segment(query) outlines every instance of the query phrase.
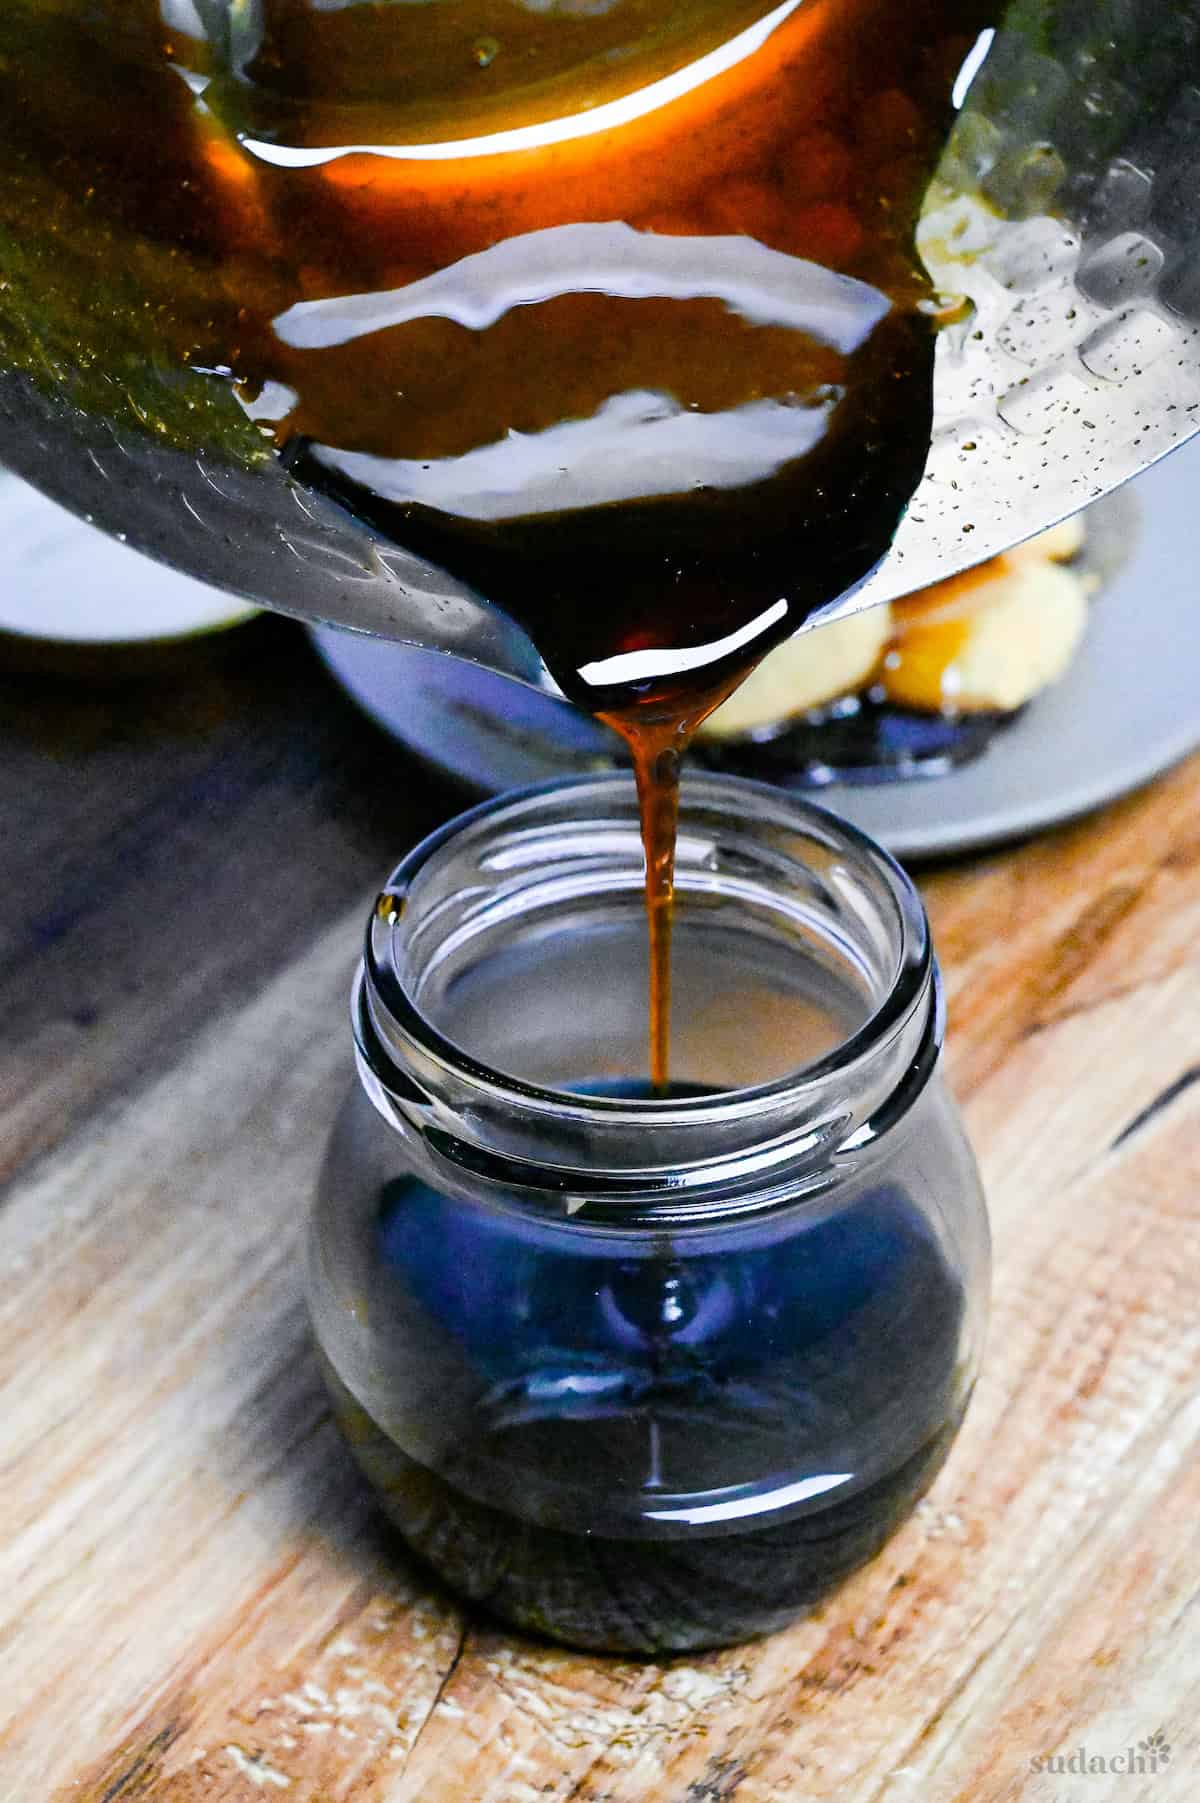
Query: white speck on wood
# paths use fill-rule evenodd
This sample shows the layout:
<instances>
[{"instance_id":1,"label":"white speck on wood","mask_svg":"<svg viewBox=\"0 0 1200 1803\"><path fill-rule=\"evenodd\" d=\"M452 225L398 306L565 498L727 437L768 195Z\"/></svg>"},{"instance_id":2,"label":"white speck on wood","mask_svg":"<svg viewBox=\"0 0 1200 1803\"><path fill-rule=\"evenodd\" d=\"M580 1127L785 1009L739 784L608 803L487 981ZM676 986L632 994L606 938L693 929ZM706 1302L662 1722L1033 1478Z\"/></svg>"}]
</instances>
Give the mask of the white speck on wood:
<instances>
[{"instance_id":1,"label":"white speck on wood","mask_svg":"<svg viewBox=\"0 0 1200 1803\"><path fill-rule=\"evenodd\" d=\"M661 1690L669 1698L676 1700L694 1710L703 1709L718 1698L729 1698L742 1684L738 1672L710 1672L691 1667L678 1667L667 1672L662 1679Z\"/></svg>"},{"instance_id":2,"label":"white speck on wood","mask_svg":"<svg viewBox=\"0 0 1200 1803\"><path fill-rule=\"evenodd\" d=\"M272 1787L278 1789L290 1788L293 1779L269 1764L264 1757L251 1755L235 1744L227 1744L223 1750L237 1770L257 1788Z\"/></svg>"}]
</instances>

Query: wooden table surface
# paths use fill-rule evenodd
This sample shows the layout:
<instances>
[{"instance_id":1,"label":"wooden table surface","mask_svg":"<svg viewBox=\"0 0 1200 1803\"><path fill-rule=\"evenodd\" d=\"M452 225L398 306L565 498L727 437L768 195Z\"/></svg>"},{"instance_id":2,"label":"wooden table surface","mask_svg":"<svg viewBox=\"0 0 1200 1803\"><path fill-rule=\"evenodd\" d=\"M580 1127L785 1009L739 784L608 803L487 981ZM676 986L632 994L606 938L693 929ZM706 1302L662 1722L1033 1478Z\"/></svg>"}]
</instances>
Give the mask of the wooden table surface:
<instances>
[{"instance_id":1,"label":"wooden table surface","mask_svg":"<svg viewBox=\"0 0 1200 1803\"><path fill-rule=\"evenodd\" d=\"M985 1169L997 1249L990 1353L964 1433L929 1498L873 1564L794 1630L750 1647L651 1665L580 1656L508 1635L456 1607L387 1535L328 1417L306 1325L299 1246L322 1140L351 1072L345 1000L367 906L395 856L460 798L403 759L329 688L296 628L261 620L226 643L224 668L203 650L149 688L107 694L50 680L0 680L0 1346L0 1799L287 1803L737 1803L1028 1798L1085 1803L1200 1796L1200 1464L1194 1456L1200 1417L1200 760L1081 825L927 875L923 882L950 991L949 1065Z\"/></svg>"}]
</instances>

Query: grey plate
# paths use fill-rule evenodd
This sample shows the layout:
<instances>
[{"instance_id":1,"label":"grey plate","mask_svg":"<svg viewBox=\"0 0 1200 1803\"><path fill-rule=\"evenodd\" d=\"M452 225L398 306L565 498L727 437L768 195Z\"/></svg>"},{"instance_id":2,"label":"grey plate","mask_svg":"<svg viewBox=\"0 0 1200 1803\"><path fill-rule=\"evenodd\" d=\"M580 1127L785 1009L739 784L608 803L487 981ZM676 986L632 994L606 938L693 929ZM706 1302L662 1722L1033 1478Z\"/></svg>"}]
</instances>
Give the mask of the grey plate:
<instances>
[{"instance_id":1,"label":"grey plate","mask_svg":"<svg viewBox=\"0 0 1200 1803\"><path fill-rule=\"evenodd\" d=\"M1197 439L1137 479L1139 530L1132 551L1096 604L1085 644L1066 677L998 736L983 757L945 776L852 787L836 784L810 790L812 798L842 815L901 857L944 855L996 844L1085 813L1156 776L1200 743L1200 449ZM313 629L314 640L329 668L370 714L411 749L474 787L490 792L602 766L612 758L610 735L566 705L456 660L323 627Z\"/></svg>"}]
</instances>

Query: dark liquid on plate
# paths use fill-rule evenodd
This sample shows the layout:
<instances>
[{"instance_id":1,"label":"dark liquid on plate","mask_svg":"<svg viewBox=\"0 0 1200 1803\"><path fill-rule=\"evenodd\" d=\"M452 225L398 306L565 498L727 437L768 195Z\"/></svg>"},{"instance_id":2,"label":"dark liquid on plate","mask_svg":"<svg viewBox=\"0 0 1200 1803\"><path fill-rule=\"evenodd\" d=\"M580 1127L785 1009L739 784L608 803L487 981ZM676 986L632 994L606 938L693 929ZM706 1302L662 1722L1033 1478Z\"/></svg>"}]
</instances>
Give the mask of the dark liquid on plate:
<instances>
[{"instance_id":1,"label":"dark liquid on plate","mask_svg":"<svg viewBox=\"0 0 1200 1803\"><path fill-rule=\"evenodd\" d=\"M966 1400L959 1362L964 1292L928 1224L896 1184L882 1184L850 1212L819 1213L769 1240L733 1233L712 1250L663 1237L620 1256L571 1240L530 1214L447 1201L421 1182L401 1177L383 1186L376 1222L368 1312L374 1325L369 1387L360 1400L327 1368L335 1404L356 1454L406 1538L458 1590L508 1620L582 1645L641 1653L698 1647L769 1632L828 1591L878 1550L930 1483L950 1447ZM648 1086L607 1084L603 1093L647 1093Z\"/></svg>"},{"instance_id":2,"label":"dark liquid on plate","mask_svg":"<svg viewBox=\"0 0 1200 1803\"><path fill-rule=\"evenodd\" d=\"M263 0L258 8L145 0L21 0L0 16L0 359L121 418L162 415L187 436L171 397L185 368L234 384L300 479L333 494L400 544L474 585L525 625L565 693L615 726L631 746L642 802L651 931L651 1075L666 1081L672 862L678 765L693 728L773 644L864 576L884 553L921 472L929 442L934 318L912 241L916 211L950 119L951 82L993 6L972 0L813 0L769 11L763 0L620 0L601 11L534 11L509 0L315 9L307 0Z\"/></svg>"}]
</instances>

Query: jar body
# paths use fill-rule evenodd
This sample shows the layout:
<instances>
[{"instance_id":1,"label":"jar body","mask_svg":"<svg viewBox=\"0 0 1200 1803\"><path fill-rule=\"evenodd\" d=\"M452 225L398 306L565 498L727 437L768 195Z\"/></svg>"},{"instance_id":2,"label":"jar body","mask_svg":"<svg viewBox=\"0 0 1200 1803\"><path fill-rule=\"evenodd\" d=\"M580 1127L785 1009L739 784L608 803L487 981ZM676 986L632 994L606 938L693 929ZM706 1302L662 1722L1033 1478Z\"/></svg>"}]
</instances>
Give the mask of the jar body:
<instances>
[{"instance_id":1,"label":"jar body","mask_svg":"<svg viewBox=\"0 0 1200 1803\"><path fill-rule=\"evenodd\" d=\"M592 1231L460 1192L378 1116L360 1090L348 1097L331 1144L310 1240L313 1318L338 1416L353 1451L406 1540L454 1589L518 1626L596 1649L647 1654L728 1643L777 1629L873 1555L911 1510L942 1464L968 1402L980 1351L987 1280L987 1233L978 1179L952 1105L935 1077L887 1158L841 1184L754 1219L665 1235L642 1229Z\"/></svg>"},{"instance_id":2,"label":"jar body","mask_svg":"<svg viewBox=\"0 0 1200 1803\"><path fill-rule=\"evenodd\" d=\"M866 840L809 805L724 778L685 783L676 869L672 1090L647 1092L641 848L632 785L608 776L488 804L426 842L397 871L374 912L353 1011L361 1085L346 1102L331 1141L312 1222L310 1292L314 1324L337 1413L352 1447L407 1541L458 1591L514 1624L594 1649L649 1654L728 1643L780 1627L876 1551L933 1479L961 1422L980 1357L988 1279L988 1229L974 1161L940 1073L941 1008L922 910L905 876Z\"/></svg>"}]
</instances>

